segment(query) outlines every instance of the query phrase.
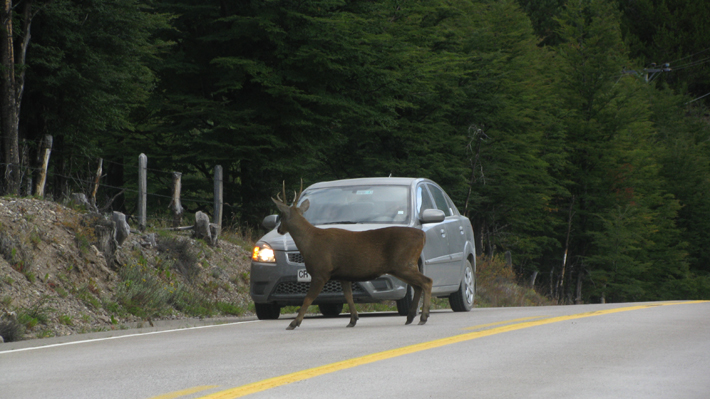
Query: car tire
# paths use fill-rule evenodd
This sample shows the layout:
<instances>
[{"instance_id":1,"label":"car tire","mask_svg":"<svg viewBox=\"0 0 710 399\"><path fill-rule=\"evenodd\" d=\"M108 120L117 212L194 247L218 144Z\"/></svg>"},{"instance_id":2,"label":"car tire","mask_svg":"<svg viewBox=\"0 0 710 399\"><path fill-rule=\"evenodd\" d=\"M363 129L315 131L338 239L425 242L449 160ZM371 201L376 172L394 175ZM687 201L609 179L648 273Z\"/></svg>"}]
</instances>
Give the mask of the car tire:
<instances>
[{"instance_id":1,"label":"car tire","mask_svg":"<svg viewBox=\"0 0 710 399\"><path fill-rule=\"evenodd\" d=\"M344 304L334 303L325 303L318 305L320 312L326 317L336 317L342 312Z\"/></svg>"},{"instance_id":2,"label":"car tire","mask_svg":"<svg viewBox=\"0 0 710 399\"><path fill-rule=\"evenodd\" d=\"M451 309L456 312L461 312L470 311L473 307L475 296L475 273L473 272L473 268L470 261L466 259L464 274L458 290L450 295L449 298Z\"/></svg>"},{"instance_id":3,"label":"car tire","mask_svg":"<svg viewBox=\"0 0 710 399\"><path fill-rule=\"evenodd\" d=\"M255 309L258 319L263 320L274 320L279 318L281 309L281 306L276 303L255 303Z\"/></svg>"},{"instance_id":4,"label":"car tire","mask_svg":"<svg viewBox=\"0 0 710 399\"><path fill-rule=\"evenodd\" d=\"M414 296L413 290L411 286L407 285L406 290L406 295L401 299L396 301L397 311L400 316L408 316L409 309L413 300L413 294Z\"/></svg>"}]
</instances>

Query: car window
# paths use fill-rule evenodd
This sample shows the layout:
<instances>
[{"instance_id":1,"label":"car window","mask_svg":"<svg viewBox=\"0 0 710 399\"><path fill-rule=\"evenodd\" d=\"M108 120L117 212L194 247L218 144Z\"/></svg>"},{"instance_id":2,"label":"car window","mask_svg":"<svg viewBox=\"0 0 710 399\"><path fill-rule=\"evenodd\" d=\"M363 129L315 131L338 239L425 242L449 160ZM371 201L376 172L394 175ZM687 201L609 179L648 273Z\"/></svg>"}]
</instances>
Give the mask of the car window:
<instances>
[{"instance_id":1,"label":"car window","mask_svg":"<svg viewBox=\"0 0 710 399\"><path fill-rule=\"evenodd\" d=\"M311 202L309 208L303 215L313 225L326 224L372 223L395 224L408 224L410 215L409 186L396 186L373 185L365 186L329 187L304 191L301 202L307 199Z\"/></svg>"},{"instance_id":2,"label":"car window","mask_svg":"<svg viewBox=\"0 0 710 399\"><path fill-rule=\"evenodd\" d=\"M446 216L452 216L453 212L449 205L443 192L437 187L430 184L429 183L428 187L433 197L436 204L436 208L442 210Z\"/></svg>"},{"instance_id":3,"label":"car window","mask_svg":"<svg viewBox=\"0 0 710 399\"><path fill-rule=\"evenodd\" d=\"M420 215L423 210L430 209L436 209L428 191L424 185L418 185L417 188L417 194L416 200L417 214Z\"/></svg>"}]
</instances>

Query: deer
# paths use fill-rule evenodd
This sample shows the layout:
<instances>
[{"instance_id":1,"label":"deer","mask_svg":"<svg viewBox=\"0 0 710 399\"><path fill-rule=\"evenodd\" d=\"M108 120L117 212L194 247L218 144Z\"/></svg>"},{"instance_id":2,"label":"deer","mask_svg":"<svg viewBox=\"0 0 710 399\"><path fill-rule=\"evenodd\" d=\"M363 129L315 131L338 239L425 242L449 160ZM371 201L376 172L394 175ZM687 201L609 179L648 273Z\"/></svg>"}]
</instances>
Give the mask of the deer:
<instances>
[{"instance_id":1,"label":"deer","mask_svg":"<svg viewBox=\"0 0 710 399\"><path fill-rule=\"evenodd\" d=\"M286 329L292 330L300 326L307 310L329 280L339 281L350 310L350 321L347 327L354 327L359 318L352 296L352 282L372 280L384 274L389 274L398 278L413 288L414 294L405 325L411 324L415 317L422 292L424 297L419 325L425 324L429 318L432 285L433 281L419 270L418 263L426 238L425 233L417 228L399 226L356 232L335 228L318 228L311 224L303 215L310 206L309 198L298 205L303 190L302 180L299 194L294 191L294 199L290 207L277 193L277 199L271 198L276 205L281 215L277 232L282 235L290 233L297 247L303 256L306 270L311 276L310 286L296 317ZM282 193L286 199L285 181Z\"/></svg>"}]
</instances>

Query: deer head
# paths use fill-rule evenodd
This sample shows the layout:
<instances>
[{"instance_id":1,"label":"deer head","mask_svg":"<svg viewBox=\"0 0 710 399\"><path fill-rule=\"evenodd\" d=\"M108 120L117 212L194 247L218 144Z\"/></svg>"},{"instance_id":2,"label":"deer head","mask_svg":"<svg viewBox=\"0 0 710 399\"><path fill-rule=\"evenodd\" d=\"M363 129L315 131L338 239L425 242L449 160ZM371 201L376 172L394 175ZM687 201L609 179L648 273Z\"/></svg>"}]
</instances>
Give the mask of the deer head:
<instances>
[{"instance_id":1,"label":"deer head","mask_svg":"<svg viewBox=\"0 0 710 399\"><path fill-rule=\"evenodd\" d=\"M309 200L305 200L300 206L297 206L298 200L300 199L303 189L302 179L300 190L297 194L294 190L294 198L290 207L286 204L277 193L277 199L271 198L274 203L275 203L281 214L281 222L277 230L278 233L283 235L289 232L289 226L296 220L304 219L302 216L305 211L309 208ZM282 192L284 199L286 198L285 181L283 183Z\"/></svg>"}]
</instances>

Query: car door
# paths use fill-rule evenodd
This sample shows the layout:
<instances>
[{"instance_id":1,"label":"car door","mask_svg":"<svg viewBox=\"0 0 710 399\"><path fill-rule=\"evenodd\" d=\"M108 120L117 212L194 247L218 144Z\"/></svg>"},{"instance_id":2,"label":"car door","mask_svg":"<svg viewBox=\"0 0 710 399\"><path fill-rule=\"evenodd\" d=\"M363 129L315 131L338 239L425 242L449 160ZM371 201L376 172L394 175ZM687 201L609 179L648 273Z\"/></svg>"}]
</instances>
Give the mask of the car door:
<instances>
[{"instance_id":1,"label":"car door","mask_svg":"<svg viewBox=\"0 0 710 399\"><path fill-rule=\"evenodd\" d=\"M432 278L434 287L439 287L448 284L447 270L449 269L451 262L451 258L449 254L449 246L447 238L447 234L446 221L439 223L428 223L421 226L426 235L426 243L422 252L424 260L423 271L428 277ZM437 209L433 199L430 194L426 183L421 183L416 188L416 214L421 216L421 212L427 209Z\"/></svg>"},{"instance_id":2,"label":"car door","mask_svg":"<svg viewBox=\"0 0 710 399\"><path fill-rule=\"evenodd\" d=\"M449 263L447 264L447 268L442 277L442 285L458 285L459 283L463 262L465 242L465 233L459 216L453 205L441 188L433 184L428 183L428 187L434 201L436 207L444 212L446 218L443 223L443 227L446 231L446 235L448 246Z\"/></svg>"}]
</instances>

